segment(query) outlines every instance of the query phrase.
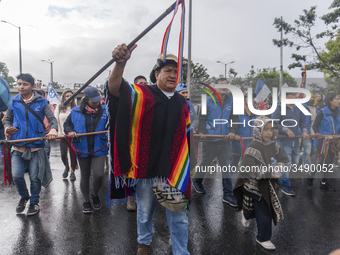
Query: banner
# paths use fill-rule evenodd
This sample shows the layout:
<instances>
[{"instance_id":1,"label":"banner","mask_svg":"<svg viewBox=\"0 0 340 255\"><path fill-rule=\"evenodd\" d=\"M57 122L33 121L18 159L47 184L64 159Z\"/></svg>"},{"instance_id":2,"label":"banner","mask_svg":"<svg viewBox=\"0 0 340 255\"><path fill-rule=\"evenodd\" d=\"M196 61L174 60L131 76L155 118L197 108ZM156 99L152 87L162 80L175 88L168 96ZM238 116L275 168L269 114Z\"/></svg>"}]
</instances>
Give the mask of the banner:
<instances>
[{"instance_id":1,"label":"banner","mask_svg":"<svg viewBox=\"0 0 340 255\"><path fill-rule=\"evenodd\" d=\"M255 102L264 101L268 96L271 92L267 85L260 79L258 79L257 85L255 91L256 95L257 94L254 100Z\"/></svg>"},{"instance_id":2,"label":"banner","mask_svg":"<svg viewBox=\"0 0 340 255\"><path fill-rule=\"evenodd\" d=\"M47 99L52 105L57 104L57 105L61 103L60 102L61 98L59 94L57 93L56 92L52 86L49 86L49 89Z\"/></svg>"}]
</instances>

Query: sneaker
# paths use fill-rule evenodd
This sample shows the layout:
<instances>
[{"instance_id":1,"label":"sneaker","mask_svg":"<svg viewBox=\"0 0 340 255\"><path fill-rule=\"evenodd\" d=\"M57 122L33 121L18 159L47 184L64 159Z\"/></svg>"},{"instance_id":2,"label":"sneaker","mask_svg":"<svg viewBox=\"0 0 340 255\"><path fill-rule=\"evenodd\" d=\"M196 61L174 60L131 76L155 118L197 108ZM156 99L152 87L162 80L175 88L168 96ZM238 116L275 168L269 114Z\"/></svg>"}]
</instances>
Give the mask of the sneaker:
<instances>
[{"instance_id":1,"label":"sneaker","mask_svg":"<svg viewBox=\"0 0 340 255\"><path fill-rule=\"evenodd\" d=\"M128 201L127 204L127 210L132 211L136 211L137 209L136 201L132 199Z\"/></svg>"},{"instance_id":2,"label":"sneaker","mask_svg":"<svg viewBox=\"0 0 340 255\"><path fill-rule=\"evenodd\" d=\"M241 218L242 224L245 228L249 228L250 224L249 220L248 220L245 218L244 213L245 212L241 211L242 219Z\"/></svg>"},{"instance_id":3,"label":"sneaker","mask_svg":"<svg viewBox=\"0 0 340 255\"><path fill-rule=\"evenodd\" d=\"M325 183L320 182L320 189L324 189L330 191L336 191L334 187L332 187L329 183L325 182Z\"/></svg>"},{"instance_id":4,"label":"sneaker","mask_svg":"<svg viewBox=\"0 0 340 255\"><path fill-rule=\"evenodd\" d=\"M102 206L102 205L101 203L98 195L96 196L95 197L92 193L93 207L95 210L99 210Z\"/></svg>"},{"instance_id":5,"label":"sneaker","mask_svg":"<svg viewBox=\"0 0 340 255\"><path fill-rule=\"evenodd\" d=\"M295 196L295 192L292 190L290 186L283 186L281 189L281 191L285 194L289 196Z\"/></svg>"},{"instance_id":6,"label":"sneaker","mask_svg":"<svg viewBox=\"0 0 340 255\"><path fill-rule=\"evenodd\" d=\"M237 207L237 203L235 199L231 193L230 195L224 196L222 201L224 202L222 203L226 203L233 207Z\"/></svg>"},{"instance_id":7,"label":"sneaker","mask_svg":"<svg viewBox=\"0 0 340 255\"><path fill-rule=\"evenodd\" d=\"M138 246L137 255L149 255L150 253L150 245L140 244L138 242Z\"/></svg>"},{"instance_id":8,"label":"sneaker","mask_svg":"<svg viewBox=\"0 0 340 255\"><path fill-rule=\"evenodd\" d=\"M71 173L69 178L71 182L72 181L75 181L76 179L76 177L74 173Z\"/></svg>"},{"instance_id":9,"label":"sneaker","mask_svg":"<svg viewBox=\"0 0 340 255\"><path fill-rule=\"evenodd\" d=\"M62 176L64 179L68 177L68 171L69 170L65 169L62 175Z\"/></svg>"},{"instance_id":10,"label":"sneaker","mask_svg":"<svg viewBox=\"0 0 340 255\"><path fill-rule=\"evenodd\" d=\"M261 245L264 249L269 250L275 250L276 248L272 242L270 241L261 242L256 239L256 242Z\"/></svg>"},{"instance_id":11,"label":"sneaker","mask_svg":"<svg viewBox=\"0 0 340 255\"><path fill-rule=\"evenodd\" d=\"M28 201L30 198L29 196L25 198L21 198L16 208L16 213L18 214L22 214L26 207L26 205Z\"/></svg>"},{"instance_id":12,"label":"sneaker","mask_svg":"<svg viewBox=\"0 0 340 255\"><path fill-rule=\"evenodd\" d=\"M83 205L83 213L88 214L88 213L92 213L92 209L90 201L86 201L88 202L84 202Z\"/></svg>"},{"instance_id":13,"label":"sneaker","mask_svg":"<svg viewBox=\"0 0 340 255\"><path fill-rule=\"evenodd\" d=\"M40 209L39 210L39 205L37 204L30 204L28 209L27 212L28 217L30 215L34 215L38 213Z\"/></svg>"},{"instance_id":14,"label":"sneaker","mask_svg":"<svg viewBox=\"0 0 340 255\"><path fill-rule=\"evenodd\" d=\"M197 183L193 182L193 185L192 185L195 191L200 194L205 194L206 192L206 191L201 183Z\"/></svg>"}]
</instances>

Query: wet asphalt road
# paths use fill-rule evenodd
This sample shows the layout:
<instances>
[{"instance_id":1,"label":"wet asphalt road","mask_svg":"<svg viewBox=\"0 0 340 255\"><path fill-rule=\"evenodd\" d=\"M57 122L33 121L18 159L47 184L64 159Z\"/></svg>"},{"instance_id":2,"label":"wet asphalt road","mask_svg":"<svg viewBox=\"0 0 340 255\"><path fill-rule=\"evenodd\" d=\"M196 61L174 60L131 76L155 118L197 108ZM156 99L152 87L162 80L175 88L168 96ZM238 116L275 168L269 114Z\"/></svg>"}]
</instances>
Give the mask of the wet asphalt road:
<instances>
[{"instance_id":1,"label":"wet asphalt road","mask_svg":"<svg viewBox=\"0 0 340 255\"><path fill-rule=\"evenodd\" d=\"M42 188L40 203L40 213L34 216L16 215L15 208L20 198L15 187L5 187L2 173L0 177L0 190L1 194L0 215L0 254L128 254L136 254L137 247L136 212L127 212L125 203L114 206L109 209L105 206L100 210L88 215L82 214L82 207L83 199L80 191L79 182L80 178L79 171L76 171L77 180L73 183L67 179L62 180L63 165L60 159L57 144L52 142L51 163L54 180L47 189ZM256 223L252 222L249 229L242 228L241 219L241 214L229 206L222 203L222 184L220 179L208 179L204 182L207 192L204 196L193 192L189 218L189 250L193 255L218 254L327 254L340 247L340 179L334 179L330 181L339 191L329 192L319 189L317 179L313 188L307 187L306 180L296 179L292 180L292 188L296 193L296 197L289 197L278 192L284 212L285 220L274 227L272 241L276 246L276 251L266 251L256 244ZM162 206L158 206L154 218L154 236L151 246L152 254L171 254L171 244L165 216L165 210ZM108 182L108 174L100 193L101 200L105 202ZM0 168L3 173L3 164Z\"/></svg>"}]
</instances>

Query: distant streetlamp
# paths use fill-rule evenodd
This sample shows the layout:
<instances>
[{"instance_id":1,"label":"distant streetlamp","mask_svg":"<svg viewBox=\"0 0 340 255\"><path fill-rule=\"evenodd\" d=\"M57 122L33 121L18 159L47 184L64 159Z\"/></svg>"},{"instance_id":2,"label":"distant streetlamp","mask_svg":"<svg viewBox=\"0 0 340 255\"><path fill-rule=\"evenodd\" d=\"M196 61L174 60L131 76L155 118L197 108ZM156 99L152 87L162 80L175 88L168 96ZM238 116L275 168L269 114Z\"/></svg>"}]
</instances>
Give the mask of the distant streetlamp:
<instances>
[{"instance_id":1,"label":"distant streetlamp","mask_svg":"<svg viewBox=\"0 0 340 255\"><path fill-rule=\"evenodd\" d=\"M51 67L50 74L50 81L52 88L53 86L53 60L52 62L49 58L48 60L40 60L44 62L50 63Z\"/></svg>"},{"instance_id":2,"label":"distant streetlamp","mask_svg":"<svg viewBox=\"0 0 340 255\"><path fill-rule=\"evenodd\" d=\"M227 75L227 65L230 64L235 63L235 61L230 61L232 62L226 63L226 64L220 61L217 61L217 63L220 63L225 65L225 78L227 78L226 73Z\"/></svg>"},{"instance_id":3,"label":"distant streetlamp","mask_svg":"<svg viewBox=\"0 0 340 255\"><path fill-rule=\"evenodd\" d=\"M2 20L0 21L6 23L7 23L19 29L19 63L20 75L22 72L22 61L21 46L21 28L9 22Z\"/></svg>"}]
</instances>

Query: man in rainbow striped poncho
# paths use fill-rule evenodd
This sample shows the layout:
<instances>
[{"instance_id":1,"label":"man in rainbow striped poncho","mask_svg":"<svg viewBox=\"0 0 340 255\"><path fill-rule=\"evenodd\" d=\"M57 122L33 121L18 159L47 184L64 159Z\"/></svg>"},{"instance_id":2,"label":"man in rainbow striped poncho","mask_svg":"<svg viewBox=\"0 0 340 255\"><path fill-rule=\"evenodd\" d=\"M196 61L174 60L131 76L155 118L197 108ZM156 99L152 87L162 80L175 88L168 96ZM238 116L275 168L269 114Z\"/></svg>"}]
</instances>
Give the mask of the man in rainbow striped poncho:
<instances>
[{"instance_id":1,"label":"man in rainbow striped poncho","mask_svg":"<svg viewBox=\"0 0 340 255\"><path fill-rule=\"evenodd\" d=\"M112 200L130 196L132 186L136 193L137 200L138 254L149 254L153 233L152 220L158 201L167 208L166 213L168 225L170 230L173 254L190 254L187 249L188 239L188 227L187 204L190 198L191 189L188 132L190 125L189 109L185 99L175 91L177 67L177 57L171 54L166 55L167 58L165 62L159 59L150 74L151 81L156 84L151 86L136 84L129 84L122 78L125 66L136 45L128 49L124 43L116 47L112 54L116 62L108 81L107 101L110 115L111 164L113 169L111 173L110 195ZM161 200L163 194L163 200L177 200L178 204L169 206L163 204ZM167 188L167 193L157 193L157 189Z\"/></svg>"}]
</instances>

